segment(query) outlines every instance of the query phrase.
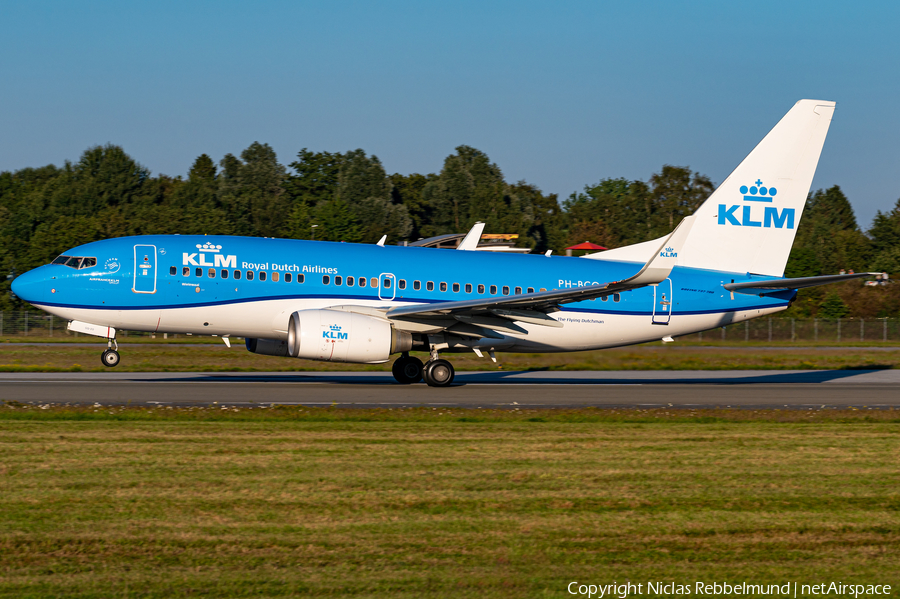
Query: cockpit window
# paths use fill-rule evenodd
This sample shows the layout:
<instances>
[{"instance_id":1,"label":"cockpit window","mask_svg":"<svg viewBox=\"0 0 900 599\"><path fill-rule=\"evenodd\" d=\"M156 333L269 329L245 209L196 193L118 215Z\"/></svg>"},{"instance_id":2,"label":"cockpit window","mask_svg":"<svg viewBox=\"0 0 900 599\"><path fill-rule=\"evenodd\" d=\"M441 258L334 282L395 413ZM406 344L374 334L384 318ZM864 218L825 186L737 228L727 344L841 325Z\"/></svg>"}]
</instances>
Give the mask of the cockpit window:
<instances>
[{"instance_id":1,"label":"cockpit window","mask_svg":"<svg viewBox=\"0 0 900 599\"><path fill-rule=\"evenodd\" d=\"M97 262L96 257L78 257L61 255L54 259L52 263L53 264L65 265L77 269L81 269L90 268L96 266Z\"/></svg>"}]
</instances>

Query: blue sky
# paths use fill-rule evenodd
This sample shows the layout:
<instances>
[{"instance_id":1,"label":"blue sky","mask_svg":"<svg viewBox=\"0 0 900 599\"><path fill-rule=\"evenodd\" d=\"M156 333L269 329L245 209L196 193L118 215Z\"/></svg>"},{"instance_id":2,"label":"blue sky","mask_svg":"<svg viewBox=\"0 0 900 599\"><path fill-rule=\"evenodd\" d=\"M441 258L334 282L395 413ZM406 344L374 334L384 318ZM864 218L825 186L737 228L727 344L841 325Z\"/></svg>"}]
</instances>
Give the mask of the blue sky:
<instances>
[{"instance_id":1,"label":"blue sky","mask_svg":"<svg viewBox=\"0 0 900 599\"><path fill-rule=\"evenodd\" d=\"M388 172L436 172L456 146L465 143L485 151L511 181L524 179L562 197L608 176L646 180L665 163L692 167L720 183L798 98L837 100L838 107L813 188L842 185L865 228L877 210L890 210L900 195L900 117L892 105L900 95L900 3L772 2L200 2L7 2L0 3L0 171L76 160L89 145L117 143L156 174L185 175L195 157L206 152L216 161L257 141L271 144L286 165L301 147L339 152L360 147L380 158Z\"/></svg>"}]
</instances>

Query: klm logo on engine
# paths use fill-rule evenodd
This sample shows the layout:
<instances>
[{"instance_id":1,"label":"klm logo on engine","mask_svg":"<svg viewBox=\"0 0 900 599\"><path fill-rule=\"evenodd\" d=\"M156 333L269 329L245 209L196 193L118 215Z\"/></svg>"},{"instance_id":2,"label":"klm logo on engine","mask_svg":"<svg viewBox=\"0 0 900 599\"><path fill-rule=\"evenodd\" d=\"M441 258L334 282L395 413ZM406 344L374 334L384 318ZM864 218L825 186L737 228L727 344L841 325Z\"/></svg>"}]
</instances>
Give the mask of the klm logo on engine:
<instances>
[{"instance_id":1,"label":"klm logo on engine","mask_svg":"<svg viewBox=\"0 0 900 599\"><path fill-rule=\"evenodd\" d=\"M776 188L763 186L763 182L758 179L752 187L741 186L740 191L746 204L727 205L723 204L718 204L718 224L735 226L795 229L795 208L785 208L780 211L774 206L763 206L759 204L773 203L777 192Z\"/></svg>"},{"instance_id":2,"label":"klm logo on engine","mask_svg":"<svg viewBox=\"0 0 900 599\"><path fill-rule=\"evenodd\" d=\"M341 332L341 326L335 325L331 325L328 330L323 331L322 334L323 338L327 339L336 340L344 340L348 339L348 333Z\"/></svg>"}]
</instances>

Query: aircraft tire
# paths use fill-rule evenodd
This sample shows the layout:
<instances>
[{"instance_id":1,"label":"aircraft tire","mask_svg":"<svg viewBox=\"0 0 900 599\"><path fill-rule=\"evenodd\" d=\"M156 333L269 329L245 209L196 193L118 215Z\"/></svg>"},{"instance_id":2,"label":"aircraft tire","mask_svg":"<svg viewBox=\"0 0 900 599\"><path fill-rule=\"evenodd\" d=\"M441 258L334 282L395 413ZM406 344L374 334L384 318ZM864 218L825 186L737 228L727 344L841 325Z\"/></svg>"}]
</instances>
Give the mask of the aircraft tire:
<instances>
[{"instance_id":1,"label":"aircraft tire","mask_svg":"<svg viewBox=\"0 0 900 599\"><path fill-rule=\"evenodd\" d=\"M104 366L110 367L114 367L118 365L120 361L120 356L118 352L114 350L108 349L102 353L101 357L101 361Z\"/></svg>"},{"instance_id":2,"label":"aircraft tire","mask_svg":"<svg viewBox=\"0 0 900 599\"><path fill-rule=\"evenodd\" d=\"M438 387L445 387L451 385L455 377L455 371L450 361L439 359L428 362L425 366L423 377L425 381L429 386Z\"/></svg>"},{"instance_id":3,"label":"aircraft tire","mask_svg":"<svg viewBox=\"0 0 900 599\"><path fill-rule=\"evenodd\" d=\"M423 376L423 363L417 358L408 356L404 356L396 359L392 367L392 374L397 381L402 384L411 384L419 382Z\"/></svg>"}]
</instances>

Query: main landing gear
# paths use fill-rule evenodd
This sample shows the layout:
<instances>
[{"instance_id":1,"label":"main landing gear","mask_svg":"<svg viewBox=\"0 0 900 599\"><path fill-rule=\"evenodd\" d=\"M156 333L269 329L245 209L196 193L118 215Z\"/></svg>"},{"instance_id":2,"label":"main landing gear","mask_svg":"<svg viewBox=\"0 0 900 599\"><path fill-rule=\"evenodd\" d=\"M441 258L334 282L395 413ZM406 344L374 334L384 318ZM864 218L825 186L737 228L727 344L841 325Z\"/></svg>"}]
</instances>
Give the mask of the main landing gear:
<instances>
[{"instance_id":1,"label":"main landing gear","mask_svg":"<svg viewBox=\"0 0 900 599\"><path fill-rule=\"evenodd\" d=\"M424 364L417 358L409 356L408 353L404 353L394 363L392 369L393 376L400 384L411 384L423 379L429 386L438 387L445 387L451 385L455 376L455 370L449 361L438 358L436 350L429 361Z\"/></svg>"},{"instance_id":2,"label":"main landing gear","mask_svg":"<svg viewBox=\"0 0 900 599\"><path fill-rule=\"evenodd\" d=\"M101 354L101 361L105 367L114 367L118 365L120 361L120 356L116 349L118 349L116 340L111 338L108 342L108 348ZM113 349L113 345L115 345L115 349Z\"/></svg>"}]
</instances>

